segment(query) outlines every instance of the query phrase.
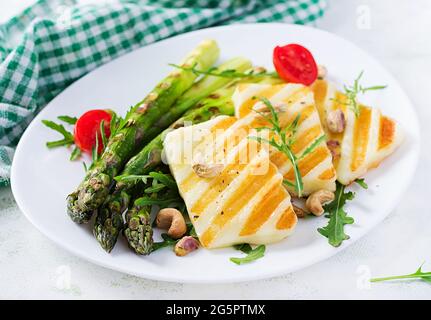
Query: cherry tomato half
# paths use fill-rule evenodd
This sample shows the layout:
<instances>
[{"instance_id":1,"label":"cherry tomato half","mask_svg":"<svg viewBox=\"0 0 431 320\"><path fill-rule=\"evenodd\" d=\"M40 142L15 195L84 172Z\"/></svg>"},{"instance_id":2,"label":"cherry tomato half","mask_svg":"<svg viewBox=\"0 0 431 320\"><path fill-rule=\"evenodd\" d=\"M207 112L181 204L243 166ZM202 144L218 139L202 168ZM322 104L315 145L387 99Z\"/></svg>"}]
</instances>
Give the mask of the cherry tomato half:
<instances>
[{"instance_id":1,"label":"cherry tomato half","mask_svg":"<svg viewBox=\"0 0 431 320\"><path fill-rule=\"evenodd\" d=\"M287 82L300 83L306 85L310 85L317 79L318 71L317 65L310 51L304 47L298 44L288 44L288 45L275 47L273 54L273 63L276 70L280 77Z\"/></svg>"},{"instance_id":2,"label":"cherry tomato half","mask_svg":"<svg viewBox=\"0 0 431 320\"><path fill-rule=\"evenodd\" d=\"M102 136L100 130L100 123L104 120L104 130L106 138L109 138L110 134L110 123L112 116L108 111L97 109L91 110L83 114L77 121L75 125L74 132L74 138L76 146L84 152L91 154L93 148L96 144L96 133L98 137L98 153L102 152L104 147L102 141Z\"/></svg>"}]
</instances>

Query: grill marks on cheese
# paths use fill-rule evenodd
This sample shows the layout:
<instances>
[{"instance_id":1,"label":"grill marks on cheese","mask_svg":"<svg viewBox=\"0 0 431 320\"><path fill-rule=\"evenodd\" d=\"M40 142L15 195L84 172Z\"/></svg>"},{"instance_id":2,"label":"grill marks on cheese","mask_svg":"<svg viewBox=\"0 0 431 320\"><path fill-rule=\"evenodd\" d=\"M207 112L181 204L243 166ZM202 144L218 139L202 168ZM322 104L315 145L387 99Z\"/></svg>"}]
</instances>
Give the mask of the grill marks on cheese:
<instances>
[{"instance_id":1,"label":"grill marks on cheese","mask_svg":"<svg viewBox=\"0 0 431 320\"><path fill-rule=\"evenodd\" d=\"M355 171L364 163L368 146L369 140L371 121L371 110L368 108L361 108L360 113L354 125L353 138L352 160L350 165L352 171Z\"/></svg>"},{"instance_id":2,"label":"grill marks on cheese","mask_svg":"<svg viewBox=\"0 0 431 320\"><path fill-rule=\"evenodd\" d=\"M334 168L329 168L331 169L328 169L323 172L319 175L319 178L325 180L333 178L336 176L336 172Z\"/></svg>"},{"instance_id":3,"label":"grill marks on cheese","mask_svg":"<svg viewBox=\"0 0 431 320\"><path fill-rule=\"evenodd\" d=\"M271 97L280 91L279 90L285 85L264 85L259 88L255 96L262 97ZM246 99L241 106L239 110L239 118L241 118L251 112L252 108L256 103L256 99L252 96ZM242 90L246 90L248 85L246 84L240 84L239 86L239 90L242 91Z\"/></svg>"},{"instance_id":4,"label":"grill marks on cheese","mask_svg":"<svg viewBox=\"0 0 431 320\"><path fill-rule=\"evenodd\" d=\"M276 173L276 169L271 166L266 175L254 175L250 174L226 200L221 208L220 213L214 218L210 227L205 232L202 237L204 247L207 246L213 241L215 235L243 209L248 202L259 190L262 186L270 181ZM260 218L253 229L254 230L250 230L249 221L256 218L255 210L250 214L243 228L249 232L245 233L242 230L239 235L241 236L254 234L267 220L274 210L272 207L261 210L262 203L266 202L266 197L254 208L260 211L259 212ZM283 193L282 197L275 203L276 207L286 197L286 193ZM270 192L277 191L277 187L273 184Z\"/></svg>"},{"instance_id":5,"label":"grill marks on cheese","mask_svg":"<svg viewBox=\"0 0 431 320\"><path fill-rule=\"evenodd\" d=\"M241 119L255 118L249 121L252 127L256 128L270 125L254 110L262 110L264 104L257 98L266 97L278 111L280 125L285 129L299 116L295 141L291 147L294 154L299 158L306 149L314 142L321 137L324 133L314 101L314 96L311 88L298 84L283 84L277 85L255 84L241 84L237 89L233 97L236 116ZM323 140L310 154L299 161L299 167L302 175L304 186L304 196L321 189L335 191L335 174L328 174L336 172L333 167L331 153ZM271 160L278 168L279 172L289 181L294 182L293 166L287 156L274 148L270 149ZM296 193L293 187L287 187L290 193Z\"/></svg>"},{"instance_id":6,"label":"grill marks on cheese","mask_svg":"<svg viewBox=\"0 0 431 320\"><path fill-rule=\"evenodd\" d=\"M294 212L294 211L293 207L289 207L283 213L278 220L276 224L276 228L280 230L286 229L293 225L296 221L296 215Z\"/></svg>"},{"instance_id":7,"label":"grill marks on cheese","mask_svg":"<svg viewBox=\"0 0 431 320\"><path fill-rule=\"evenodd\" d=\"M203 246L210 248L223 247L241 243L248 243L261 244L279 241L289 235L296 224L297 220L291 205L289 193L285 189L282 184L283 177L269 160L269 155L265 146L248 137L259 134L255 131L243 130L253 124L253 119L243 119L237 120L232 117L220 116L214 119L201 124L178 129L168 134L164 142L167 159L173 175L179 187L180 193L184 199L192 222ZM210 140L204 131L210 132L221 123L231 121L226 119L233 119L234 121L223 135L219 135L210 145L205 145L205 154L223 151L225 166L222 172L214 178L200 178L192 171L191 164L183 163L175 163L184 138L188 136L188 132L202 132L193 143L193 153L200 148L204 142ZM240 137L234 143L226 144L234 136ZM243 157L244 153L248 155L245 162ZM246 134L241 133L242 129Z\"/></svg>"},{"instance_id":8,"label":"grill marks on cheese","mask_svg":"<svg viewBox=\"0 0 431 320\"><path fill-rule=\"evenodd\" d=\"M316 125L298 136L297 140L294 142L291 148L293 153L297 154L308 146L322 135L322 129L320 125L321 124L317 125Z\"/></svg>"},{"instance_id":9,"label":"grill marks on cheese","mask_svg":"<svg viewBox=\"0 0 431 320\"><path fill-rule=\"evenodd\" d=\"M383 115L380 119L379 130L379 143L378 148L379 150L383 149L391 144L394 140L395 132L396 128L395 127L395 123L390 119L384 116Z\"/></svg>"},{"instance_id":10,"label":"grill marks on cheese","mask_svg":"<svg viewBox=\"0 0 431 320\"><path fill-rule=\"evenodd\" d=\"M262 201L255 206L248 217L246 222L241 231L240 234L242 236L250 235L256 232L268 219L278 206L285 198L285 191L280 187L278 188L274 185L265 195Z\"/></svg>"},{"instance_id":11,"label":"grill marks on cheese","mask_svg":"<svg viewBox=\"0 0 431 320\"><path fill-rule=\"evenodd\" d=\"M200 152L209 145L210 147L210 152L207 151L207 155L220 158L219 154L222 155L222 160L226 155L230 151L238 145L239 143L249 132L250 127L247 123L237 122L235 118L229 117L221 122L224 122L216 128L211 130L204 140L195 147L195 153ZM193 170L182 183L183 191L188 191L194 185L199 182L199 178ZM245 155L249 155L250 151L249 145L245 150L241 150L237 155L237 157ZM222 134L224 128L224 136L221 142L217 142L217 146L212 145L218 135ZM227 169L223 170L229 172L235 170L235 166L241 164L237 158L237 161ZM226 178L225 183L230 179Z\"/></svg>"},{"instance_id":12,"label":"grill marks on cheese","mask_svg":"<svg viewBox=\"0 0 431 320\"><path fill-rule=\"evenodd\" d=\"M251 143L244 146L236 155L232 163L228 164L223 170L221 174L210 181L208 188L195 203L192 207L192 211L196 213L195 217L199 217L201 215L199 213L204 211L208 204L215 200L223 191L235 178L241 171L245 168L246 164L240 162L240 155L243 154L249 155L250 149L249 147ZM194 174L196 177L198 175ZM249 183L251 181L246 181Z\"/></svg>"},{"instance_id":13,"label":"grill marks on cheese","mask_svg":"<svg viewBox=\"0 0 431 320\"><path fill-rule=\"evenodd\" d=\"M330 155L327 149L327 148L322 146L315 149L315 152L312 152L302 159L298 161L298 166L301 176L304 177L308 175L310 171L325 160ZM293 181L294 177L294 171L292 167L284 176L287 179Z\"/></svg>"},{"instance_id":14,"label":"grill marks on cheese","mask_svg":"<svg viewBox=\"0 0 431 320\"><path fill-rule=\"evenodd\" d=\"M317 80L313 85L313 89L317 108L328 140L335 140L339 142L340 146L340 155L334 159L334 164L338 180L344 184L349 184L366 173L370 169L377 166L388 156L396 150L403 140L403 134L399 125L393 120L381 114L380 109L359 105L360 111L358 118L354 113L349 106L345 105L346 100L346 96L336 89L334 85L323 80ZM344 132L339 134L334 134L328 131L326 127L326 116L330 110L342 109L345 114L346 120L346 128Z\"/></svg>"}]
</instances>

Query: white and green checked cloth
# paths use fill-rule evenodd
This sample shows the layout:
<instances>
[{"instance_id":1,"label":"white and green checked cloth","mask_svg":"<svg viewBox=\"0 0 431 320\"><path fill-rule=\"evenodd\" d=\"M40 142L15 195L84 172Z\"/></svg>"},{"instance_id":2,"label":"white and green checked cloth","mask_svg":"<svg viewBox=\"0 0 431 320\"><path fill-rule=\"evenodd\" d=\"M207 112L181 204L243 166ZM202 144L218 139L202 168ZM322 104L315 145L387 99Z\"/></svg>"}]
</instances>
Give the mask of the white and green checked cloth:
<instances>
[{"instance_id":1,"label":"white and green checked cloth","mask_svg":"<svg viewBox=\"0 0 431 320\"><path fill-rule=\"evenodd\" d=\"M95 68L119 56L142 46L173 35L197 29L220 24L276 21L303 24L311 23L322 15L326 6L326 0L121 0L102 1L56 0L40 0L17 16L0 26L0 186L8 185L10 168L15 146L26 127L38 112L53 98L74 81Z\"/></svg>"}]
</instances>

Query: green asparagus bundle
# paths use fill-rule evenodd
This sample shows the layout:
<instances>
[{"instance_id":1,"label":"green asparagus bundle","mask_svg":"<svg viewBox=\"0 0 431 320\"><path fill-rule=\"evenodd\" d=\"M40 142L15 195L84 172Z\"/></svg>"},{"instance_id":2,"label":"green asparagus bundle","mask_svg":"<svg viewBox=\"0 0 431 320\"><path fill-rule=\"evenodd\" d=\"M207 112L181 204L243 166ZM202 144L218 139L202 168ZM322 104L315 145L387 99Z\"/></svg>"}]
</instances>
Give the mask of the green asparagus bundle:
<instances>
[{"instance_id":1,"label":"green asparagus bundle","mask_svg":"<svg viewBox=\"0 0 431 320\"><path fill-rule=\"evenodd\" d=\"M129 246L138 254L145 255L149 254L151 252L153 245L153 231L150 218L151 206L146 205L142 206L134 204L132 208L127 212L126 219L127 223L129 227L124 230L124 234L128 241Z\"/></svg>"},{"instance_id":2,"label":"green asparagus bundle","mask_svg":"<svg viewBox=\"0 0 431 320\"><path fill-rule=\"evenodd\" d=\"M115 243L122 225L121 214L127 208L130 196L121 192L121 188L117 188L115 193L107 197L105 202L101 205L97 211L97 216L93 230L94 235L103 248L110 253ZM187 110L196 105L198 101L208 96L216 90L224 86L233 80L232 79L210 76L206 76L196 83L182 96L177 101L166 114L161 117L150 131L168 125L160 125L161 123L171 125L181 115ZM155 142L153 141L145 148L128 162L125 167L123 174L138 174L143 171L149 172L146 166L153 162L160 163L160 154L154 153L145 154L146 150L155 150L153 146ZM222 72L226 70L236 70L243 72L251 67L251 62L243 58L234 58L220 65L217 69ZM178 121L175 126L179 125ZM141 162L145 159L145 163Z\"/></svg>"},{"instance_id":3,"label":"green asparagus bundle","mask_svg":"<svg viewBox=\"0 0 431 320\"><path fill-rule=\"evenodd\" d=\"M117 179L119 180L113 193L99 210L94 227L93 232L96 238L103 248L108 252L112 250L123 227L123 223L122 214L135 197L131 196L134 192L135 188L139 188L138 179L121 179L121 177L129 177L145 175L152 171L161 164L162 160L163 140L166 134L172 130L181 127L186 123L199 123L207 120L216 115L223 114L232 115L234 109L231 99L235 86L231 84L216 91L198 103L196 107L188 112L155 138L127 163L121 175ZM134 243L131 248L139 248L137 252L146 251L140 248L139 242L147 236L142 235L136 238L138 236L128 237L128 241ZM127 227L131 230L135 231L148 229L139 227L139 223L134 219L132 219L132 225ZM141 217L141 210L134 209L128 216L133 217L133 211ZM126 237L131 231L127 231Z\"/></svg>"},{"instance_id":4,"label":"green asparagus bundle","mask_svg":"<svg viewBox=\"0 0 431 320\"><path fill-rule=\"evenodd\" d=\"M164 128L154 126L162 116L167 113L172 105L193 83L198 75L190 71L180 69L172 72L153 89L143 100L133 107L126 118L125 124L113 133L101 157L86 174L84 180L74 192L69 195L67 199L68 213L73 221L79 223L86 223L91 218L92 214L105 200L113 183L113 177L117 175L129 159L139 151L142 147L159 133ZM204 70L209 69L217 59L219 54L219 49L215 41L208 40L203 42L188 55L182 64L184 66L198 66Z\"/></svg>"},{"instance_id":5,"label":"green asparagus bundle","mask_svg":"<svg viewBox=\"0 0 431 320\"><path fill-rule=\"evenodd\" d=\"M185 209L184 203L179 194L177 186L173 177L169 174L161 172L150 172L149 177L153 179L150 187L145 188L143 196L135 200L126 215L126 221L127 227L124 231L124 235L128 241L129 247L133 249L137 254L146 255L153 251L153 230L151 225L150 214L152 206L157 205L160 209L168 207L177 207L181 209ZM169 172L168 167L165 171Z\"/></svg>"}]
</instances>

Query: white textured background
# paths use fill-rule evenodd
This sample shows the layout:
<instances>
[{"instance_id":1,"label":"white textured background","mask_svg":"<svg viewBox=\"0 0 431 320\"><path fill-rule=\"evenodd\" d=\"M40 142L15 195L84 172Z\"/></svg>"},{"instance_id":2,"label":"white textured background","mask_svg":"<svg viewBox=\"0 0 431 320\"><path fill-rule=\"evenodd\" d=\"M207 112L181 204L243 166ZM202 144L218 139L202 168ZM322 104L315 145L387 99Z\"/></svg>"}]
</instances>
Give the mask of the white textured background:
<instances>
[{"instance_id":1,"label":"white textured background","mask_svg":"<svg viewBox=\"0 0 431 320\"><path fill-rule=\"evenodd\" d=\"M9 188L0 188L0 298L28 298L81 299L101 298L120 299L185 299L189 298L214 299L297 299L331 298L388 299L431 299L431 285L419 281L382 283L368 286L362 281L369 273L373 276L413 272L424 261L429 261L423 268L431 271L431 211L428 206L431 154L428 144L431 137L431 105L431 0L329 0L330 5L324 18L318 23L318 27L335 33L354 42L377 58L389 70L394 74L409 95L419 114L423 141L421 159L414 183L400 201L398 208L382 223L361 240L328 260L298 272L274 279L231 285L190 285L158 282L138 278L99 267L75 257L59 248L47 239L28 222L16 206ZM4 21L33 0L0 0L0 21ZM67 277L70 271L70 286L64 286Z\"/></svg>"}]
</instances>

